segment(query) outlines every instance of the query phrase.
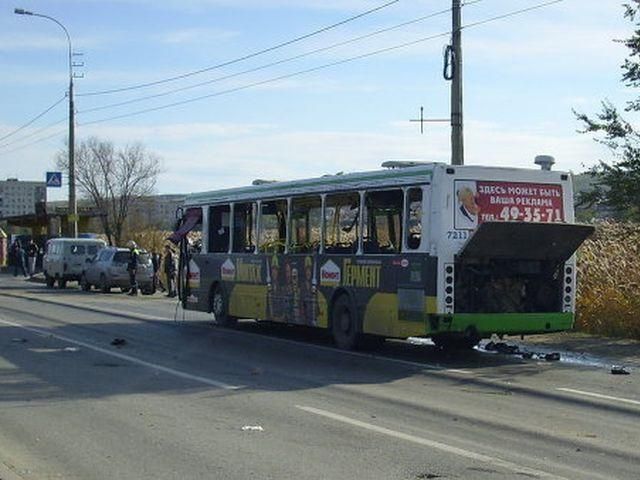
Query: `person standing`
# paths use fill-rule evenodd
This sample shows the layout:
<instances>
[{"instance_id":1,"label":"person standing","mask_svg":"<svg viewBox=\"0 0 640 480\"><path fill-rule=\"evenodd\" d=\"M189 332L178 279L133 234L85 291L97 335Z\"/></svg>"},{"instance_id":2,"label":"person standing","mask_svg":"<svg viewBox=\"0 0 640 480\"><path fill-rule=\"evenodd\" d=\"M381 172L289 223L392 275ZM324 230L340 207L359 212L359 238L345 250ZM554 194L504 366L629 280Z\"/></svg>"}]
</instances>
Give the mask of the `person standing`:
<instances>
[{"instance_id":1,"label":"person standing","mask_svg":"<svg viewBox=\"0 0 640 480\"><path fill-rule=\"evenodd\" d=\"M152 264L153 270L153 289L154 293L157 290L160 283L159 278L159 273L161 257L156 251L153 251L151 255Z\"/></svg>"},{"instance_id":2,"label":"person standing","mask_svg":"<svg viewBox=\"0 0 640 480\"><path fill-rule=\"evenodd\" d=\"M36 267L36 262L39 250L32 238L28 245L27 250L28 262L28 266L29 276L32 277L34 276Z\"/></svg>"},{"instance_id":3,"label":"person standing","mask_svg":"<svg viewBox=\"0 0 640 480\"><path fill-rule=\"evenodd\" d=\"M128 263L127 270L129 274L130 283L130 287L129 296L136 296L138 293L138 288L136 276L138 266L139 256L140 253L137 247L137 244L133 241L129 241L128 244L130 254Z\"/></svg>"},{"instance_id":4,"label":"person standing","mask_svg":"<svg viewBox=\"0 0 640 480\"><path fill-rule=\"evenodd\" d=\"M165 250L163 258L163 270L165 274L166 278L166 287L168 291L167 296L170 297L176 297L176 265L174 255L169 245L165 245Z\"/></svg>"},{"instance_id":5,"label":"person standing","mask_svg":"<svg viewBox=\"0 0 640 480\"><path fill-rule=\"evenodd\" d=\"M12 244L10 248L10 256L9 254L10 263L13 267L13 273L14 277L17 277L18 273L19 266L21 265L20 254L20 249L19 244L16 239Z\"/></svg>"}]
</instances>

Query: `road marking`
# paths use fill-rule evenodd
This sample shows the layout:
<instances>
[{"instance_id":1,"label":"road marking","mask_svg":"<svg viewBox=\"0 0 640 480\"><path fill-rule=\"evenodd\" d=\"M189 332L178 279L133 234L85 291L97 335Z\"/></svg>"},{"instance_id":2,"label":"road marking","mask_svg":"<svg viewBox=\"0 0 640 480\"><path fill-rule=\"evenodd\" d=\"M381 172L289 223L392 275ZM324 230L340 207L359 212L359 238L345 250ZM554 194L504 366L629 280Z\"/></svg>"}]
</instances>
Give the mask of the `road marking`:
<instances>
[{"instance_id":1,"label":"road marking","mask_svg":"<svg viewBox=\"0 0 640 480\"><path fill-rule=\"evenodd\" d=\"M640 401L629 399L612 396L597 393L578 390L573 389L569 388L557 388L557 390L570 393L596 398L608 400L635 405L640 405Z\"/></svg>"},{"instance_id":2,"label":"road marking","mask_svg":"<svg viewBox=\"0 0 640 480\"><path fill-rule=\"evenodd\" d=\"M339 352L345 355L369 359L373 359L411 367L430 370L447 373L465 375L474 375L472 371L461 369L448 369L438 365L405 360L368 353L341 350L331 347L283 338L262 335L257 333L240 331L235 331L227 329L224 333L246 336L251 336L262 339L267 339L287 344L307 347L334 353ZM40 298L28 295L1 292L0 295L21 299L56 305L66 307L128 318L138 319L144 321L174 321L174 319L154 316L136 312L124 312L91 305L78 305L48 298Z\"/></svg>"},{"instance_id":3,"label":"road marking","mask_svg":"<svg viewBox=\"0 0 640 480\"><path fill-rule=\"evenodd\" d=\"M156 370L184 379L227 390L236 390L242 388L241 386L235 386L201 376L194 375L140 359L81 341L36 328L28 327L18 323L0 319L0 323L17 328L42 336L48 336L70 343L113 357Z\"/></svg>"},{"instance_id":4,"label":"road marking","mask_svg":"<svg viewBox=\"0 0 640 480\"><path fill-rule=\"evenodd\" d=\"M312 407L296 405L296 408L307 412L371 431L442 451L473 460L489 464L495 467L503 468L520 474L536 476L535 477L559 480L568 480L566 478L543 471L523 466L494 457L478 453L425 438L393 430L368 423L355 419Z\"/></svg>"}]
</instances>

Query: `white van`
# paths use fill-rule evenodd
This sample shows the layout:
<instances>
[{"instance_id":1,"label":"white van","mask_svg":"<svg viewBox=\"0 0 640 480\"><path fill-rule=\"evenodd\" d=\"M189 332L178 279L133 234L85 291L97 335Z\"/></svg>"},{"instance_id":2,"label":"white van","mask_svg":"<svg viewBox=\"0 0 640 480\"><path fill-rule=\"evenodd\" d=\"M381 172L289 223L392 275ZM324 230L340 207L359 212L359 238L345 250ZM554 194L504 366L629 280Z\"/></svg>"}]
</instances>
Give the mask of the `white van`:
<instances>
[{"instance_id":1,"label":"white van","mask_svg":"<svg viewBox=\"0 0 640 480\"><path fill-rule=\"evenodd\" d=\"M47 286L51 288L57 280L59 288L65 288L67 281L72 280L78 281L81 276L87 260L93 258L106 244L103 240L97 239L69 238L58 238L47 241L46 250L43 261L43 268Z\"/></svg>"}]
</instances>

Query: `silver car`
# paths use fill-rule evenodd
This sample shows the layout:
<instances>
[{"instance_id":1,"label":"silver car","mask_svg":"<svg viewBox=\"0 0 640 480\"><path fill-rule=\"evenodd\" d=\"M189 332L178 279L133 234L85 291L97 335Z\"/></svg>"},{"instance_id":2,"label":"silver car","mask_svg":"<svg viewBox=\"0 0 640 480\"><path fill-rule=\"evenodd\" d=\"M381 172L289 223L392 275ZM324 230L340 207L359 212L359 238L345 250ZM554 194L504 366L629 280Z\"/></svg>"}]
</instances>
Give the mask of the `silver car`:
<instances>
[{"instance_id":1,"label":"silver car","mask_svg":"<svg viewBox=\"0 0 640 480\"><path fill-rule=\"evenodd\" d=\"M130 254L128 248L104 247L93 259L88 259L80 279L80 284L83 290L88 291L94 286L105 293L110 292L112 287L118 287L123 291L128 291L130 287L129 273L127 269ZM154 272L150 253L142 250L139 256L136 278L139 287L143 294L155 294L153 279Z\"/></svg>"}]
</instances>

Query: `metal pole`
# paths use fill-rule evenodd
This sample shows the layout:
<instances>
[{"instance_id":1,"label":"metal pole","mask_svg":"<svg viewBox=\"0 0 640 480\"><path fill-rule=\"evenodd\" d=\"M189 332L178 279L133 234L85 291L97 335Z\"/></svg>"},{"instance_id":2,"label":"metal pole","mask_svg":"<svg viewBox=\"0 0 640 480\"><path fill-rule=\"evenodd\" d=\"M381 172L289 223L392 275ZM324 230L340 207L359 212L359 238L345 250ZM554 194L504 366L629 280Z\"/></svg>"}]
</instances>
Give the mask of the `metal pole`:
<instances>
[{"instance_id":1,"label":"metal pole","mask_svg":"<svg viewBox=\"0 0 640 480\"><path fill-rule=\"evenodd\" d=\"M70 36L64 25L54 18L46 15L36 13L15 7L14 13L20 15L25 15L38 17L47 19L57 24L64 32L66 36L68 44L69 92L68 90L69 102L69 114L68 163L69 191L68 208L69 230L68 235L74 238L78 236L78 222L76 192L75 175L75 130L74 111L73 88L73 77L72 46Z\"/></svg>"},{"instance_id":2,"label":"metal pole","mask_svg":"<svg viewBox=\"0 0 640 480\"><path fill-rule=\"evenodd\" d=\"M70 213L70 222L71 226L70 231L70 236L75 238L78 237L78 218L76 192L75 171L75 131L73 91L73 76L71 74L69 88L69 137L68 156L69 170L68 174L69 178L69 204L68 209Z\"/></svg>"},{"instance_id":3,"label":"metal pole","mask_svg":"<svg viewBox=\"0 0 640 480\"><path fill-rule=\"evenodd\" d=\"M461 27L461 0L452 0L452 71L453 75L451 87L451 134L452 156L451 163L454 165L464 165L463 114L462 64Z\"/></svg>"}]
</instances>

